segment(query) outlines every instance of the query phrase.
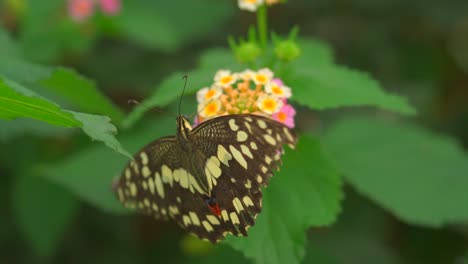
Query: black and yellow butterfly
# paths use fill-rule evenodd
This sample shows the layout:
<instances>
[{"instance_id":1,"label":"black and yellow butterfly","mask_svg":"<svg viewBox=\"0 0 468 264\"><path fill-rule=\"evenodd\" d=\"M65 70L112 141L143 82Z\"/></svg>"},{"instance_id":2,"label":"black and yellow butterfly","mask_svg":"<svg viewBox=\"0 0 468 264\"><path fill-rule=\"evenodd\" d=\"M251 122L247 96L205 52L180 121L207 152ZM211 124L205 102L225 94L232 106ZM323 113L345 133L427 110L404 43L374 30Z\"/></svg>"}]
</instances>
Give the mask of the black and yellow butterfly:
<instances>
[{"instance_id":1,"label":"black and yellow butterfly","mask_svg":"<svg viewBox=\"0 0 468 264\"><path fill-rule=\"evenodd\" d=\"M201 238L214 242L220 241L229 233L246 236L248 227L254 225L256 217L262 209L262 197L261 188L267 185L274 169L278 168L285 143L294 149L297 139L295 133L283 124L263 116L248 114L237 114L217 117L206 121L193 128L184 116L177 117L177 135L160 138L143 148L125 168L115 187L119 200L126 206L163 219L172 219L183 228Z\"/></svg>"}]
</instances>

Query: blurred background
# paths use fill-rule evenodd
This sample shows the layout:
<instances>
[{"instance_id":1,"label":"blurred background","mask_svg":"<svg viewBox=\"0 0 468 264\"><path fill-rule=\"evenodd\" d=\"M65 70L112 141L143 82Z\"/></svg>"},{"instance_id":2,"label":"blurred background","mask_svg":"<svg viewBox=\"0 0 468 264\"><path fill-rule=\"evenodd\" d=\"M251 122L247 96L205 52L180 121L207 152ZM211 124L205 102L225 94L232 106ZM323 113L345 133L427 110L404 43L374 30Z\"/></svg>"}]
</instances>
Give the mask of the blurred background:
<instances>
[{"instance_id":1,"label":"blurred background","mask_svg":"<svg viewBox=\"0 0 468 264\"><path fill-rule=\"evenodd\" d=\"M209 48L227 46L227 35L245 36L248 26L256 21L252 13L239 11L235 1L157 1L133 0L123 1L119 10L114 13L96 8L91 16L78 21L68 15L66 1L0 0L0 21L4 30L9 33L22 56L29 61L52 65L65 65L96 81L99 88L123 109L130 110L129 99L140 101L151 94L156 85L174 71L186 71L195 67L198 56ZM406 96L419 112L416 122L439 133L453 136L466 150L468 143L468 2L464 0L439 1L433 0L291 0L286 4L276 5L269 9L270 28L284 35L295 25L299 25L301 36L318 38L332 46L338 63L368 72L388 90ZM85 136L66 137L67 132L56 129L53 137L38 130L26 133L19 127L16 133L7 132L6 124L2 122L0 136L0 263L84 263L147 263L216 263L248 263L247 259L227 246L214 247L192 241L173 223L161 222L142 216L109 214L81 201L64 189L41 179L24 182L21 169L56 160L70 150L91 144ZM453 225L435 229L411 226L397 220L393 215L358 194L349 186L345 186L346 199L337 223L330 227L310 230L305 263L468 263L468 225ZM39 212L46 215L58 213L67 219L59 220L57 229L43 228L48 218L35 218ZM312 113L320 119L327 120L350 110L345 109ZM49 211L46 203L58 203L63 212ZM34 192L39 189L47 190L47 198ZM169 107L168 114L174 116L177 112ZM7 46L0 46L0 54L11 51L2 50Z\"/></svg>"}]
</instances>

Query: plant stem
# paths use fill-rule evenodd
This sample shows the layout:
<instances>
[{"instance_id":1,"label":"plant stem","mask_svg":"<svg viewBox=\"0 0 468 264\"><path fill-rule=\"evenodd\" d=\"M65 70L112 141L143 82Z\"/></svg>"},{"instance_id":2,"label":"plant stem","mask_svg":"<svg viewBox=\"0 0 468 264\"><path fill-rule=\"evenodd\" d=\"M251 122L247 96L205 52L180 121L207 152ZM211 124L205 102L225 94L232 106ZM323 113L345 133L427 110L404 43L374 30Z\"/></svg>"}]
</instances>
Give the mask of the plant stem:
<instances>
[{"instance_id":1,"label":"plant stem","mask_svg":"<svg viewBox=\"0 0 468 264\"><path fill-rule=\"evenodd\" d=\"M267 18L267 8L266 4L264 4L258 8L257 13L257 21L258 33L261 46L264 48L266 47L268 38Z\"/></svg>"}]
</instances>

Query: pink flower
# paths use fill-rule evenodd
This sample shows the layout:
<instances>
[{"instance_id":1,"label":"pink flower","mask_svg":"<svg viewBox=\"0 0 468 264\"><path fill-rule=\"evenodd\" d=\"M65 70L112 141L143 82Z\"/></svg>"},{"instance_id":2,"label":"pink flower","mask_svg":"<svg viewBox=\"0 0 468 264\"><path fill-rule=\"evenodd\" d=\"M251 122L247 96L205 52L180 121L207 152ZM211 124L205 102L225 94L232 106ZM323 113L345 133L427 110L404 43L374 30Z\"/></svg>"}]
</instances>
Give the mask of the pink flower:
<instances>
[{"instance_id":1,"label":"pink flower","mask_svg":"<svg viewBox=\"0 0 468 264\"><path fill-rule=\"evenodd\" d=\"M282 108L276 113L275 112L272 116L273 119L278 121L284 124L290 128L294 128L295 124L294 121L294 117L296 113L295 109L290 105L288 104L284 104Z\"/></svg>"},{"instance_id":2,"label":"pink flower","mask_svg":"<svg viewBox=\"0 0 468 264\"><path fill-rule=\"evenodd\" d=\"M278 78L274 78L272 81L273 83L279 86L283 86L284 84L282 80Z\"/></svg>"},{"instance_id":3,"label":"pink flower","mask_svg":"<svg viewBox=\"0 0 468 264\"><path fill-rule=\"evenodd\" d=\"M68 10L70 17L74 20L78 22L82 22L89 18L94 12L95 7L94 5L94 1L92 0L69 0L68 5Z\"/></svg>"},{"instance_id":4,"label":"pink flower","mask_svg":"<svg viewBox=\"0 0 468 264\"><path fill-rule=\"evenodd\" d=\"M118 14L121 8L121 4L120 0L99 0L99 4L101 9L105 14L112 15Z\"/></svg>"}]
</instances>

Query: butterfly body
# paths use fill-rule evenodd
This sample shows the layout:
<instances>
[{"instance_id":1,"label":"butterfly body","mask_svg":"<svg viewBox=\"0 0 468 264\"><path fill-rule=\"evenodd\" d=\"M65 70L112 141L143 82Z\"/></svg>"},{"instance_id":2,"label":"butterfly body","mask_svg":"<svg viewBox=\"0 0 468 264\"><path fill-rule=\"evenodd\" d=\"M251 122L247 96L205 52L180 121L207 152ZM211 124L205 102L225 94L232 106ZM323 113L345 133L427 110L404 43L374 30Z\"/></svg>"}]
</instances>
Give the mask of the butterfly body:
<instances>
[{"instance_id":1,"label":"butterfly body","mask_svg":"<svg viewBox=\"0 0 468 264\"><path fill-rule=\"evenodd\" d=\"M262 207L262 197L261 188L267 185L274 169L278 168L284 144L294 147L297 139L293 131L284 125L266 117L248 114L240 114L217 117L206 121L193 128L188 120L182 116L177 117L177 132L175 136L163 137L151 143L138 152L123 171L116 188L119 200L126 206L160 218L171 218L183 228L201 238L214 242L221 240L229 233L246 236L248 227L254 225L255 219Z\"/></svg>"}]
</instances>

